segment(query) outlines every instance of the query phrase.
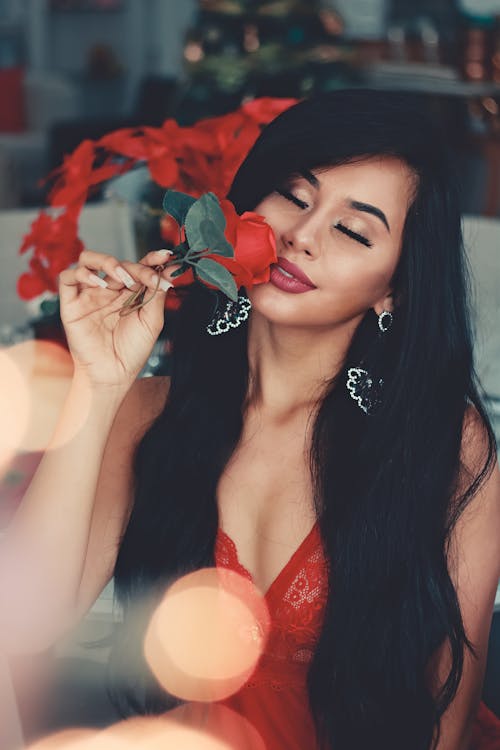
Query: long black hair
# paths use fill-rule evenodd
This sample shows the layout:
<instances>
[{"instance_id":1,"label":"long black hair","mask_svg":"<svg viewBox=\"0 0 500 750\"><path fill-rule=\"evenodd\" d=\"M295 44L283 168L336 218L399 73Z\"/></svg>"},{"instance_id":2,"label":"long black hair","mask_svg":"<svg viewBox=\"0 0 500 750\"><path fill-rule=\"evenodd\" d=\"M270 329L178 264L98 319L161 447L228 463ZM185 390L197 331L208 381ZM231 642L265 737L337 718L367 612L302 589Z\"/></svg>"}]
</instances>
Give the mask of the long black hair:
<instances>
[{"instance_id":1,"label":"long black hair","mask_svg":"<svg viewBox=\"0 0 500 750\"><path fill-rule=\"evenodd\" d=\"M338 750L373 747L389 750L427 750L438 736L440 717L455 695L462 672L465 648L475 652L465 633L457 596L447 567L452 528L497 459L495 437L483 402L484 394L474 369L470 273L462 241L457 181L442 133L405 95L345 89L299 102L266 127L240 168L228 196L240 212L253 208L292 174L317 167L331 166L380 155L395 156L411 168L416 178L415 194L406 218L401 256L391 284L395 293L394 323L380 342L375 311L368 310L354 333L341 370L331 376L315 418L310 457L316 509L330 571L323 627L308 673L308 695L321 746ZM144 627L148 614L135 617L133 604L139 597L152 603L165 586L184 573L213 564L218 520L216 489L222 472L240 438L249 383L246 324L221 336L210 336L204 331L214 309L213 293L195 284L186 296L175 324L171 384L165 408L141 440L134 458L135 502L116 562L115 588L126 618L119 640L123 646ZM464 486L461 450L464 414L473 405L487 434L488 455L479 472ZM347 368L361 364L384 380L383 402L377 412L365 415L346 390ZM145 669L135 674L133 690L122 694L135 712L157 713L177 704ZM451 655L450 671L437 693L428 680L428 664L439 647L448 642ZM141 661L141 642L132 642L132 649Z\"/></svg>"}]
</instances>

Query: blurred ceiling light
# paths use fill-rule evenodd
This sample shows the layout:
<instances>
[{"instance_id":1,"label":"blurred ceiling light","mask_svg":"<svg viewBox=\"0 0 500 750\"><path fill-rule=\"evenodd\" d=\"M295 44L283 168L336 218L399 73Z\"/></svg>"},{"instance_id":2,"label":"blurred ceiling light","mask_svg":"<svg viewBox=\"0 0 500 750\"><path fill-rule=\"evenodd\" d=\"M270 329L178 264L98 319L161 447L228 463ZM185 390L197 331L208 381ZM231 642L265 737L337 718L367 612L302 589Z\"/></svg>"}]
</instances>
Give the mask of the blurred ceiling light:
<instances>
[{"instance_id":1,"label":"blurred ceiling light","mask_svg":"<svg viewBox=\"0 0 500 750\"><path fill-rule=\"evenodd\" d=\"M204 53L201 44L198 42L188 42L185 47L184 52L184 56L187 61L191 63L196 63L201 61L204 57Z\"/></svg>"}]
</instances>

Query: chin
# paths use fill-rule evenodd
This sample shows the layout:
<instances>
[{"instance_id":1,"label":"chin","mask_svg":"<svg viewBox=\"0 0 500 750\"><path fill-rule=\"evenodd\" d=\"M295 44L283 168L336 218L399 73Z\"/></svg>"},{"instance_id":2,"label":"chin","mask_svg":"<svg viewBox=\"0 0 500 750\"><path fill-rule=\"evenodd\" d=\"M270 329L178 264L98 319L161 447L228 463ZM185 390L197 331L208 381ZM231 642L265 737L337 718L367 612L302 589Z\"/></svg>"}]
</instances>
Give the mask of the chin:
<instances>
[{"instance_id":1,"label":"chin","mask_svg":"<svg viewBox=\"0 0 500 750\"><path fill-rule=\"evenodd\" d=\"M247 294L252 304L253 313L263 317L271 323L292 326L302 327L306 325L316 325L311 319L312 311L306 300L308 293L296 295L284 293L269 282L254 286Z\"/></svg>"}]
</instances>

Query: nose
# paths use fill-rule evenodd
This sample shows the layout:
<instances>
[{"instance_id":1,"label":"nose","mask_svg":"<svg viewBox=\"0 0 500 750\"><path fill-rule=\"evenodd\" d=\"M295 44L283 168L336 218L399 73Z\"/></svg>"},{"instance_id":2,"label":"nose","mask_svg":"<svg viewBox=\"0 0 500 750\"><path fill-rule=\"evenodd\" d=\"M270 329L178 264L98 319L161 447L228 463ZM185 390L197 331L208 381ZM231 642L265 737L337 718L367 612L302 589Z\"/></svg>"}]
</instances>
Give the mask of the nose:
<instances>
[{"instance_id":1,"label":"nose","mask_svg":"<svg viewBox=\"0 0 500 750\"><path fill-rule=\"evenodd\" d=\"M317 229L310 213L308 216L288 227L282 231L281 236L282 244L286 249L307 255L313 257L318 253L319 249Z\"/></svg>"}]
</instances>

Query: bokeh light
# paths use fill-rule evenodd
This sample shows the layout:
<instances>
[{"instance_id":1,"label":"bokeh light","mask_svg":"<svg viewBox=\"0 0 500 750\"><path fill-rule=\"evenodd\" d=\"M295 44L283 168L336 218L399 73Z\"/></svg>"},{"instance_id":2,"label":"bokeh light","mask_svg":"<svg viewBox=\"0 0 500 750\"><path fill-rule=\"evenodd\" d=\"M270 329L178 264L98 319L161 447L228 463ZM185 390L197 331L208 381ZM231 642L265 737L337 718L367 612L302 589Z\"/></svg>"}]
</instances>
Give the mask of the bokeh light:
<instances>
[{"instance_id":1,"label":"bokeh light","mask_svg":"<svg viewBox=\"0 0 500 750\"><path fill-rule=\"evenodd\" d=\"M0 476L4 473L21 444L27 429L30 413L30 399L28 387L20 365L10 357L5 349L0 349L0 412L2 416L2 428L0 432Z\"/></svg>"},{"instance_id":2,"label":"bokeh light","mask_svg":"<svg viewBox=\"0 0 500 750\"><path fill-rule=\"evenodd\" d=\"M138 748L147 750L265 750L265 746L259 734L246 718L225 706L214 703L187 703L160 716L134 717L114 724L104 729L77 728L60 731L38 740L29 746L26 750L134 750Z\"/></svg>"},{"instance_id":3,"label":"bokeh light","mask_svg":"<svg viewBox=\"0 0 500 750\"><path fill-rule=\"evenodd\" d=\"M215 701L224 699L240 689L253 672L262 652L269 633L270 617L264 598L253 583L233 571L222 568L204 568L182 577L169 587L162 601L153 614L145 637L144 650L147 663L162 686L171 694L188 701Z\"/></svg>"},{"instance_id":4,"label":"bokeh light","mask_svg":"<svg viewBox=\"0 0 500 750\"><path fill-rule=\"evenodd\" d=\"M60 417L61 410L71 385L74 367L71 355L64 347L54 342L39 340L28 340L0 349L0 406L4 415L0 449L0 470L7 465L17 451L42 452L46 450L50 440L51 448L57 448L73 438L83 425L88 415L91 393L82 390L77 412L54 436L54 431Z\"/></svg>"},{"instance_id":5,"label":"bokeh light","mask_svg":"<svg viewBox=\"0 0 500 750\"><path fill-rule=\"evenodd\" d=\"M266 750L264 742L256 729L247 718L226 706L219 703L189 702L169 712L166 716L192 728L202 728L207 733L226 742L232 750Z\"/></svg>"},{"instance_id":6,"label":"bokeh light","mask_svg":"<svg viewBox=\"0 0 500 750\"><path fill-rule=\"evenodd\" d=\"M87 750L89 747L88 741L97 736L98 730L87 728L71 728L54 733L38 740L28 746L28 750Z\"/></svg>"},{"instance_id":7,"label":"bokeh light","mask_svg":"<svg viewBox=\"0 0 500 750\"><path fill-rule=\"evenodd\" d=\"M233 747L220 736L215 736L203 726L193 726L176 710L158 717L135 717L115 724L94 737L86 750L135 750L139 748L143 750L185 750L233 750Z\"/></svg>"}]
</instances>

